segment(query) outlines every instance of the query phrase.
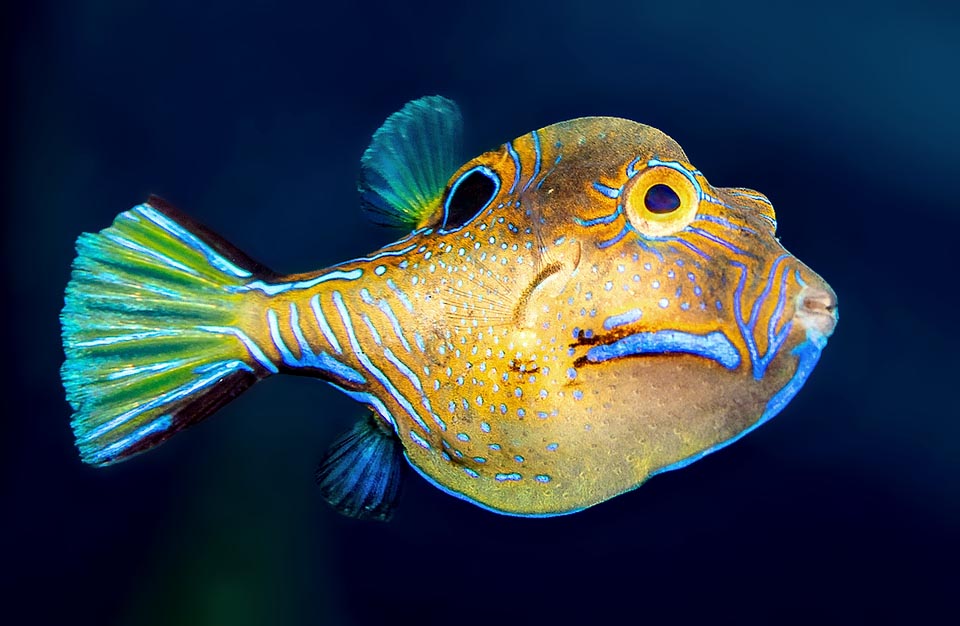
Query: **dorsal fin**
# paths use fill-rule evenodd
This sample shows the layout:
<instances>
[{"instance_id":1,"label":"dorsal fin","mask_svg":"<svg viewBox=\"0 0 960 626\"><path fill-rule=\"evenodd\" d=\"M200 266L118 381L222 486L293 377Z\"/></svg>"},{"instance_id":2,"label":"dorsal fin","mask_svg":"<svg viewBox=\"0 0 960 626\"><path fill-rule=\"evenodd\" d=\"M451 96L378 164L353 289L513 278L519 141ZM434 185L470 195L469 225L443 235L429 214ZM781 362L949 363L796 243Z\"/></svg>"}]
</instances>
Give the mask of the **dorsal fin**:
<instances>
[{"instance_id":1,"label":"dorsal fin","mask_svg":"<svg viewBox=\"0 0 960 626\"><path fill-rule=\"evenodd\" d=\"M361 160L359 188L363 208L374 222L400 228L415 228L435 211L449 178L462 164L462 118L458 107L452 100L439 96L428 96L407 103L401 110L391 115L375 133Z\"/></svg>"}]
</instances>

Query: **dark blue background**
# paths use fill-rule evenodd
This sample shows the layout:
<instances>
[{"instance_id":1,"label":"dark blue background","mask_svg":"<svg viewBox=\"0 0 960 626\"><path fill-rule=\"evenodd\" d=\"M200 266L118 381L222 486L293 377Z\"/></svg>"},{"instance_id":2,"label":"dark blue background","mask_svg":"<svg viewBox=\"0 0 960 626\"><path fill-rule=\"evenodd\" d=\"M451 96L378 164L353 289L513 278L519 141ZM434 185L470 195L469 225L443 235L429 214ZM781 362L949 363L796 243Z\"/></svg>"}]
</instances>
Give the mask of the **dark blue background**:
<instances>
[{"instance_id":1,"label":"dark blue background","mask_svg":"<svg viewBox=\"0 0 960 626\"><path fill-rule=\"evenodd\" d=\"M960 504L956 350L960 11L942 0L901 5L809 1L795 9L770 8L771 3L593 2L350 5L127 0L19 3L6 20L8 59L3 264L8 351L2 453L2 620L8 623L136 624L589 623L926 623L955 614ZM318 499L311 472L326 446L361 413L351 401L308 379L273 379L240 398L208 423L132 462L98 471L79 463L57 371L62 359L57 316L77 234L107 227L115 214L158 192L278 271L307 271L376 249L392 235L363 222L355 192L358 158L380 121L408 100L435 92L457 99L464 110L471 145L478 151L550 123L582 115L619 115L657 126L675 137L714 185L755 187L774 199L784 245L829 280L841 298L841 324L806 388L780 417L736 445L584 513L546 521L496 517L411 479L398 517L389 526L342 519Z\"/></svg>"}]
</instances>

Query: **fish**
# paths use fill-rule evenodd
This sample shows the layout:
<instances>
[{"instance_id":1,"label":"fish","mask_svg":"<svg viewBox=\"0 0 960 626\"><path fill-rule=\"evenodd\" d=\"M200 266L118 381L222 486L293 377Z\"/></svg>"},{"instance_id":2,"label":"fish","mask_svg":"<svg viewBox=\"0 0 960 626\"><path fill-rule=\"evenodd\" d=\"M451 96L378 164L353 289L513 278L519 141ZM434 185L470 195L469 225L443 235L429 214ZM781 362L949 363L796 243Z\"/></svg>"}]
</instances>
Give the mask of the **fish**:
<instances>
[{"instance_id":1,"label":"fish","mask_svg":"<svg viewBox=\"0 0 960 626\"><path fill-rule=\"evenodd\" d=\"M287 275L276 273L157 196L120 214L106 230L80 235L60 319L65 357L61 372L80 458L92 466L108 466L149 450L212 414L256 383L277 374L307 375L328 383L365 407L361 418L322 456L316 476L321 496L342 513L359 519L388 520L394 514L408 467L442 491L496 513L541 518L577 512L636 488L657 474L687 466L763 425L785 408L812 373L838 320L837 295L823 279L780 244L775 211L767 196L746 187L713 187L672 138L650 126L616 117L585 117L544 126L473 158L463 156L463 118L456 103L439 95L411 101L384 121L361 158L358 205L374 222L401 231L398 239L370 253L318 271Z\"/></svg>"}]
</instances>

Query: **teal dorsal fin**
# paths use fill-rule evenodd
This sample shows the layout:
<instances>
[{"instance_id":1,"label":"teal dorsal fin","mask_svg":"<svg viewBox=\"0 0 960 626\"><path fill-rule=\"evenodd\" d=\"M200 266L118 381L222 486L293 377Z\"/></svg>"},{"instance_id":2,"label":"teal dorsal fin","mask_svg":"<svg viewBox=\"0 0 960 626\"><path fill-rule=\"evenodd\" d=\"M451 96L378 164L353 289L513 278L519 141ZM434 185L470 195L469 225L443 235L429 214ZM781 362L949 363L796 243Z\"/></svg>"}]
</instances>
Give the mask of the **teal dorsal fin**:
<instances>
[{"instance_id":1,"label":"teal dorsal fin","mask_svg":"<svg viewBox=\"0 0 960 626\"><path fill-rule=\"evenodd\" d=\"M362 158L359 188L363 208L374 222L394 227L415 228L435 211L449 178L462 164L462 117L456 104L452 100L438 96L427 96L408 103L399 111L390 116L376 132Z\"/></svg>"},{"instance_id":2,"label":"teal dorsal fin","mask_svg":"<svg viewBox=\"0 0 960 626\"><path fill-rule=\"evenodd\" d=\"M356 423L354 427L332 445L317 469L316 478L323 498L341 513L350 517L388 521L392 515L398 499L404 467L402 459L402 446L395 436L379 425L380 420L372 414Z\"/></svg>"}]
</instances>

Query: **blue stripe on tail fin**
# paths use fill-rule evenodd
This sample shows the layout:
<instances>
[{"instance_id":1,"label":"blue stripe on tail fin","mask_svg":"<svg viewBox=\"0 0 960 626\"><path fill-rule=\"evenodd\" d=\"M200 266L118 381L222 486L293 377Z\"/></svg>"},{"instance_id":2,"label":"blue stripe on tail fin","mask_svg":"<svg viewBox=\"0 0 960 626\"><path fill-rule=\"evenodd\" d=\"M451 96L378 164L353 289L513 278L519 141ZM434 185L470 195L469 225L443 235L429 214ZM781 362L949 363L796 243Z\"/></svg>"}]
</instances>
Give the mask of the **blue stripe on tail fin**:
<instances>
[{"instance_id":1,"label":"blue stripe on tail fin","mask_svg":"<svg viewBox=\"0 0 960 626\"><path fill-rule=\"evenodd\" d=\"M380 425L381 421L372 415L356 423L353 428L331 446L315 474L323 497L342 514L352 517L382 521L388 521L392 516L399 494L405 465L402 461L402 446L393 433L385 431Z\"/></svg>"},{"instance_id":2,"label":"blue stripe on tail fin","mask_svg":"<svg viewBox=\"0 0 960 626\"><path fill-rule=\"evenodd\" d=\"M252 279L275 275L225 241L156 197L119 215L110 227L96 234L81 234L61 317L63 346L66 356L60 375L74 411L71 423L83 461L95 465L108 465L149 449L209 415L276 368L238 325L243 285Z\"/></svg>"}]
</instances>

